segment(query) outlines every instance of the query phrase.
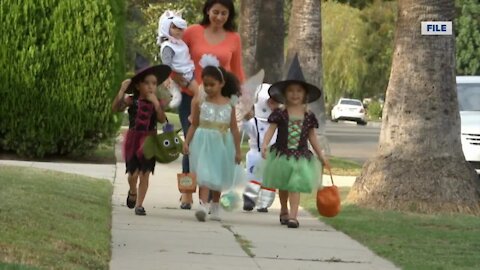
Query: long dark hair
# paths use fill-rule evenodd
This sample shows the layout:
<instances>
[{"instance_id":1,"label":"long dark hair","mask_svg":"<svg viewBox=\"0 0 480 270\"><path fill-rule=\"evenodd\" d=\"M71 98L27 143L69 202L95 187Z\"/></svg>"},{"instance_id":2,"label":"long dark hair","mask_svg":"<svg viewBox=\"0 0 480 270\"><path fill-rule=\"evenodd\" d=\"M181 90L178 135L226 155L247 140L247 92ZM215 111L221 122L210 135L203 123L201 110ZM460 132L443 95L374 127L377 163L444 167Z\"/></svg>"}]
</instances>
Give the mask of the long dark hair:
<instances>
[{"instance_id":1,"label":"long dark hair","mask_svg":"<svg viewBox=\"0 0 480 270\"><path fill-rule=\"evenodd\" d=\"M236 31L237 27L236 28L235 20L236 14L233 0L206 0L203 9L203 18L200 24L204 26L208 26L210 23L209 17L207 13L214 4L220 4L227 8L229 11L229 15L227 19L227 20L223 26L224 29L231 32Z\"/></svg>"},{"instance_id":2,"label":"long dark hair","mask_svg":"<svg viewBox=\"0 0 480 270\"><path fill-rule=\"evenodd\" d=\"M240 85L239 81L236 76L232 73L226 71L223 67L207 66L202 70L202 80L206 76L211 77L221 82L225 82L224 86L222 87L221 92L222 96L230 98L233 95L240 95Z\"/></svg>"}]
</instances>

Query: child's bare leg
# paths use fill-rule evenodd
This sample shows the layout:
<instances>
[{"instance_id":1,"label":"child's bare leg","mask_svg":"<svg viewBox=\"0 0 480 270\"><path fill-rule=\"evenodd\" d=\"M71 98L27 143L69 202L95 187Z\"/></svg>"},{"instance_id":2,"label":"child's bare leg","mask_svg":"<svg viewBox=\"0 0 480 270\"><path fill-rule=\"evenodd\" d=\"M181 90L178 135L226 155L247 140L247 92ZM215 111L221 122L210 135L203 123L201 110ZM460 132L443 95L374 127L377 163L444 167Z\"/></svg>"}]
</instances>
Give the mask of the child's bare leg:
<instances>
[{"instance_id":1,"label":"child's bare leg","mask_svg":"<svg viewBox=\"0 0 480 270\"><path fill-rule=\"evenodd\" d=\"M148 189L149 183L149 179L150 173L148 170L147 172L141 173L140 174L140 181L138 189L138 193L137 198L136 207L141 207L143 206L143 202L145 198Z\"/></svg>"},{"instance_id":2,"label":"child's bare leg","mask_svg":"<svg viewBox=\"0 0 480 270\"><path fill-rule=\"evenodd\" d=\"M292 219L297 219L298 212L300 199L300 193L298 192L289 192L288 196L289 196L290 209L289 218Z\"/></svg>"},{"instance_id":3,"label":"child's bare leg","mask_svg":"<svg viewBox=\"0 0 480 270\"><path fill-rule=\"evenodd\" d=\"M220 191L213 191L212 189L212 202L217 203L218 203L220 199L221 193Z\"/></svg>"},{"instance_id":4,"label":"child's bare leg","mask_svg":"<svg viewBox=\"0 0 480 270\"><path fill-rule=\"evenodd\" d=\"M279 198L281 206L280 214L283 215L283 214L287 214L287 216L289 212L288 208L288 204L289 192L284 190L279 190Z\"/></svg>"},{"instance_id":5,"label":"child's bare leg","mask_svg":"<svg viewBox=\"0 0 480 270\"><path fill-rule=\"evenodd\" d=\"M208 202L209 189L206 187L199 187L199 198L202 203L205 204Z\"/></svg>"},{"instance_id":6,"label":"child's bare leg","mask_svg":"<svg viewBox=\"0 0 480 270\"><path fill-rule=\"evenodd\" d=\"M288 191L283 190L279 190L279 198L281 206L280 215L280 224L285 225L288 223L289 216L288 203L288 199L289 195Z\"/></svg>"},{"instance_id":7,"label":"child's bare leg","mask_svg":"<svg viewBox=\"0 0 480 270\"><path fill-rule=\"evenodd\" d=\"M191 204L193 201L192 193L182 193L181 197L181 201L182 203L186 203Z\"/></svg>"},{"instance_id":8,"label":"child's bare leg","mask_svg":"<svg viewBox=\"0 0 480 270\"><path fill-rule=\"evenodd\" d=\"M139 173L137 169L134 173L129 173L128 175L129 191L131 195L130 196L130 197L133 201L135 198L136 200L138 179Z\"/></svg>"}]
</instances>

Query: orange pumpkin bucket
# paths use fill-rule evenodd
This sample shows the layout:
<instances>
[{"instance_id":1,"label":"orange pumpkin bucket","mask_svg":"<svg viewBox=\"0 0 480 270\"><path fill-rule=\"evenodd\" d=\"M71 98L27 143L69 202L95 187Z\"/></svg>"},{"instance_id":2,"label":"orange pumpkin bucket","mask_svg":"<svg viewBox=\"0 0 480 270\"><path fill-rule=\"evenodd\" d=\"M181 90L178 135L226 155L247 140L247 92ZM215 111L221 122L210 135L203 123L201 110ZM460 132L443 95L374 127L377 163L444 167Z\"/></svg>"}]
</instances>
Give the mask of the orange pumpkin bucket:
<instances>
[{"instance_id":1,"label":"orange pumpkin bucket","mask_svg":"<svg viewBox=\"0 0 480 270\"><path fill-rule=\"evenodd\" d=\"M337 215L340 211L341 206L340 195L338 189L338 187L334 185L333 178L330 171L330 177L332 184L332 186L323 187L317 191L316 201L317 209L320 215L326 217L333 217Z\"/></svg>"}]
</instances>

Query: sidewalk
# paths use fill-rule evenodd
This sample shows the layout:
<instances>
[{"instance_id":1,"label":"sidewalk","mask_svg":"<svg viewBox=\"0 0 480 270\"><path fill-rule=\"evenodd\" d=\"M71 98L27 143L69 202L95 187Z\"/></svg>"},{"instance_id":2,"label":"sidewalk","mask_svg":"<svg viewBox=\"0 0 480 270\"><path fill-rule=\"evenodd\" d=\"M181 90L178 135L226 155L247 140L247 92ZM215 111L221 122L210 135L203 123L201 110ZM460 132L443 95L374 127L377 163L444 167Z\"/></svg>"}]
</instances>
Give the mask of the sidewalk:
<instances>
[{"instance_id":1,"label":"sidewalk","mask_svg":"<svg viewBox=\"0 0 480 270\"><path fill-rule=\"evenodd\" d=\"M110 269L185 269L189 270L206 269L270 269L274 270L313 269L396 269L393 264L377 256L366 248L342 233L334 230L302 210L299 217L300 229L290 229L280 225L278 220L279 212L278 197L269 213L244 212L240 209L233 212L222 212L222 221L209 221L202 223L196 221L194 214L198 201L195 193L192 211L179 209L179 195L176 184L176 173L181 171L180 160L166 165L157 164L144 205L148 216L135 216L133 211L124 206L128 190L127 177L123 174L125 163L117 163L117 176L114 180L112 234L112 258ZM353 177L347 178L336 177L339 185L343 182L348 183L354 181Z\"/></svg>"},{"instance_id":2,"label":"sidewalk","mask_svg":"<svg viewBox=\"0 0 480 270\"><path fill-rule=\"evenodd\" d=\"M380 269L384 270L397 269L393 264L379 257L360 244L344 234L335 230L321 222L304 211L300 211L299 217L300 227L296 229L290 229L280 225L278 220L279 210L278 197L268 213L244 212L240 209L233 212L222 212L222 221L197 222L194 215L198 200L196 195L192 210L179 210L179 195L176 184L176 173L181 171L180 159L167 165L157 163L156 172L151 178L150 188L144 205L148 216L135 216L133 211L124 206L128 189L127 178L124 173L125 163L110 165L16 161L0 160L0 165L25 166L78 174L99 178L108 179L113 182L114 188L112 199L112 258L110 264L111 270L134 269L146 270L150 269L185 270L217 269L221 270L232 269L292 270L297 269L348 269L363 270ZM355 177L345 177L335 176L336 185L351 185Z\"/></svg>"}]
</instances>

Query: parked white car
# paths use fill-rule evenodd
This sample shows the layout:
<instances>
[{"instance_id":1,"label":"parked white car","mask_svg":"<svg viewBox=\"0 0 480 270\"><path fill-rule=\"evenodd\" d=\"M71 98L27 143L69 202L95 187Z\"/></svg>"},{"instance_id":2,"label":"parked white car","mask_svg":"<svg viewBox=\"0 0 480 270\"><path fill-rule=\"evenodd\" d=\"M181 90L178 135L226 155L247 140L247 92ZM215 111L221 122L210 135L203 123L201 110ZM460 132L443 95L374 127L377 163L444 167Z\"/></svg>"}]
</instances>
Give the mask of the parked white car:
<instances>
[{"instance_id":1,"label":"parked white car","mask_svg":"<svg viewBox=\"0 0 480 270\"><path fill-rule=\"evenodd\" d=\"M461 122L461 140L463 152L467 161L473 166L478 174L480 174L480 76L456 76L457 86L457 90Z\"/></svg>"},{"instance_id":2,"label":"parked white car","mask_svg":"<svg viewBox=\"0 0 480 270\"><path fill-rule=\"evenodd\" d=\"M331 121L336 122L339 120L345 120L358 122L356 123L360 125L365 125L366 123L365 109L361 101L356 99L341 98L331 111Z\"/></svg>"}]
</instances>

